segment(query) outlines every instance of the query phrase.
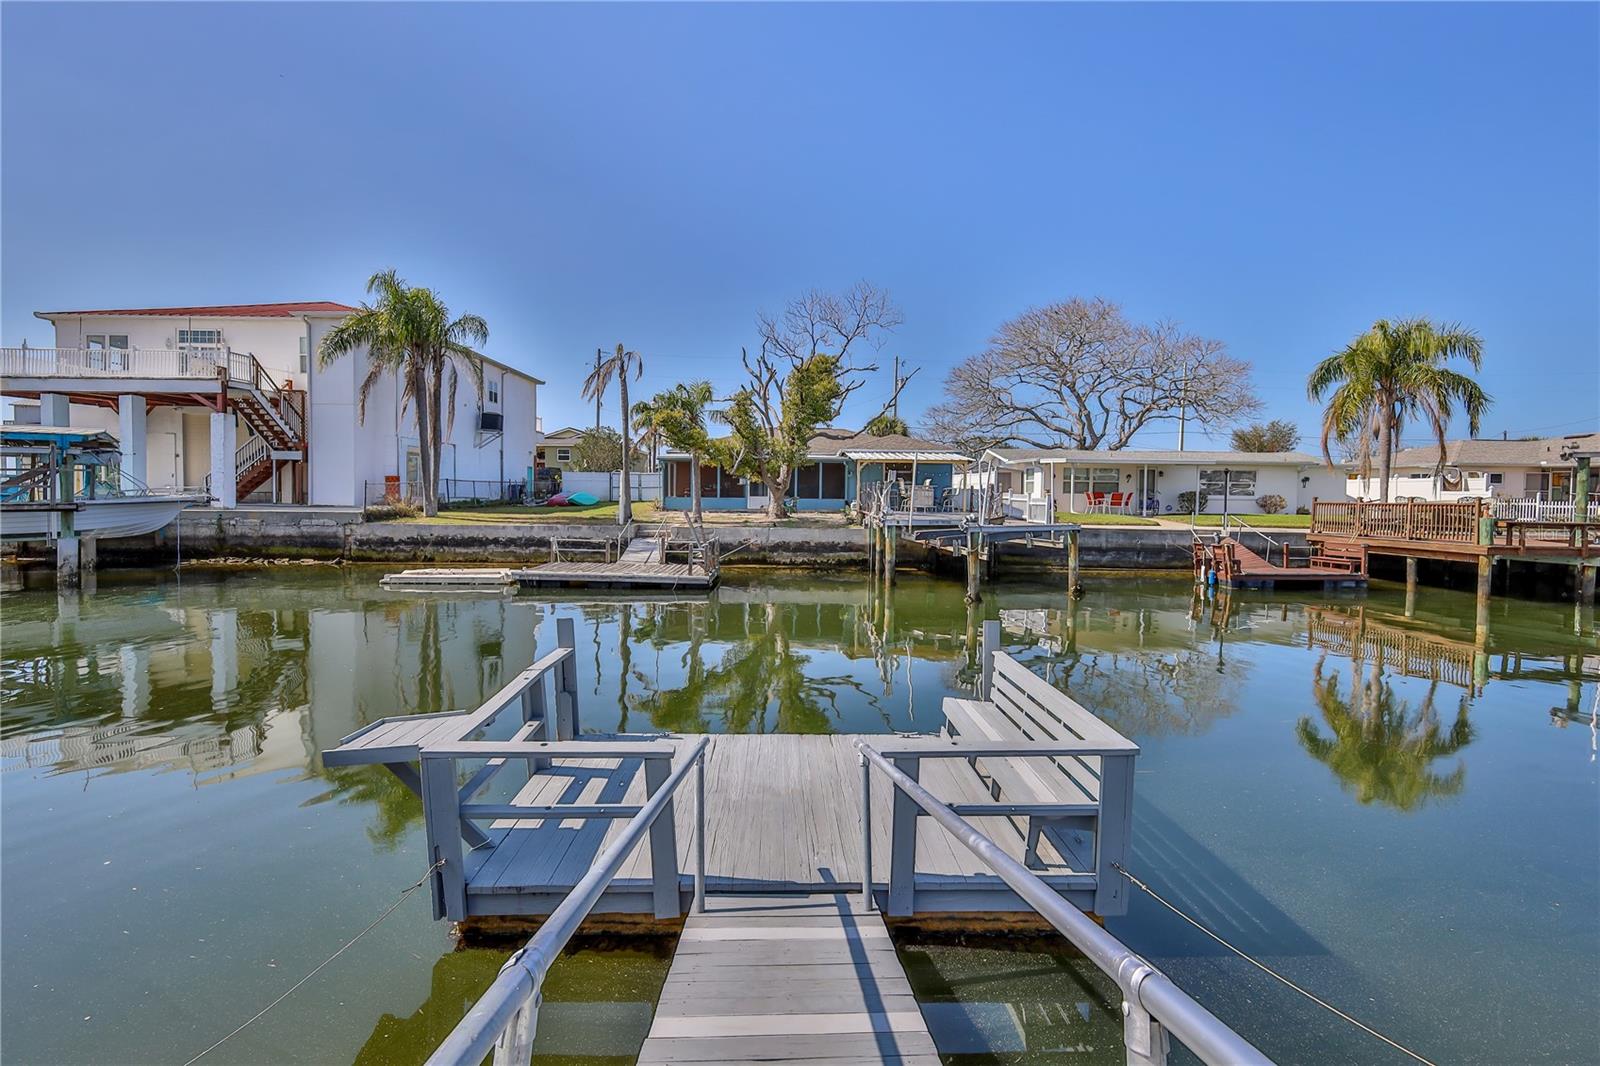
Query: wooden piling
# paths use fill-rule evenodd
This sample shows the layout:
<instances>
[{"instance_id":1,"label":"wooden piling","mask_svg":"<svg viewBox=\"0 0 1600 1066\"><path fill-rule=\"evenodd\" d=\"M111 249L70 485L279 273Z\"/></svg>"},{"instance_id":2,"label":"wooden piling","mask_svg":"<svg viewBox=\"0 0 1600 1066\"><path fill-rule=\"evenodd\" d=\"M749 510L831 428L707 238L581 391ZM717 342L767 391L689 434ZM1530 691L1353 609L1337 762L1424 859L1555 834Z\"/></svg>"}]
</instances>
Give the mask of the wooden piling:
<instances>
[{"instance_id":1,"label":"wooden piling","mask_svg":"<svg viewBox=\"0 0 1600 1066\"><path fill-rule=\"evenodd\" d=\"M1489 623L1489 605L1493 564L1492 557L1486 554L1478 557L1477 566L1475 640L1479 645L1486 643Z\"/></svg>"},{"instance_id":2,"label":"wooden piling","mask_svg":"<svg viewBox=\"0 0 1600 1066\"><path fill-rule=\"evenodd\" d=\"M978 603L981 598L979 591L980 566L977 534L969 532L966 550L966 563L967 589L965 599L967 603L972 604Z\"/></svg>"},{"instance_id":3,"label":"wooden piling","mask_svg":"<svg viewBox=\"0 0 1600 1066\"><path fill-rule=\"evenodd\" d=\"M1578 582L1579 592L1578 601L1584 605L1591 605L1595 599L1597 566L1580 565Z\"/></svg>"},{"instance_id":4,"label":"wooden piling","mask_svg":"<svg viewBox=\"0 0 1600 1066\"><path fill-rule=\"evenodd\" d=\"M1406 556L1405 561L1405 571L1406 585L1404 615L1408 618L1413 617L1415 612L1415 601L1417 592L1419 560L1414 556Z\"/></svg>"},{"instance_id":5,"label":"wooden piling","mask_svg":"<svg viewBox=\"0 0 1600 1066\"><path fill-rule=\"evenodd\" d=\"M886 526L884 531L885 545L884 576L885 587L892 586L895 582L897 561L896 557L899 538L897 529Z\"/></svg>"},{"instance_id":6,"label":"wooden piling","mask_svg":"<svg viewBox=\"0 0 1600 1066\"><path fill-rule=\"evenodd\" d=\"M1080 577L1080 560L1079 531L1074 529L1067 532L1068 568L1068 579L1067 586L1070 595L1075 597L1083 595Z\"/></svg>"}]
</instances>

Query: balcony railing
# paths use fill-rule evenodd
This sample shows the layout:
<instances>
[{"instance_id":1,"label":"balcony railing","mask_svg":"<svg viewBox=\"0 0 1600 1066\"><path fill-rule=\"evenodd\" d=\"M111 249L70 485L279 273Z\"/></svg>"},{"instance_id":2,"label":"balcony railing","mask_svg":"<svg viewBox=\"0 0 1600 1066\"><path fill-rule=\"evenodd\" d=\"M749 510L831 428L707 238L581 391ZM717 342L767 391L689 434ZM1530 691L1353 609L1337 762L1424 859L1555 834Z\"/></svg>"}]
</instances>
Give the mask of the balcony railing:
<instances>
[{"instance_id":1,"label":"balcony railing","mask_svg":"<svg viewBox=\"0 0 1600 1066\"><path fill-rule=\"evenodd\" d=\"M0 347L0 377L155 378L215 379L230 360L230 349L214 346L193 346L175 349L55 348Z\"/></svg>"}]
</instances>

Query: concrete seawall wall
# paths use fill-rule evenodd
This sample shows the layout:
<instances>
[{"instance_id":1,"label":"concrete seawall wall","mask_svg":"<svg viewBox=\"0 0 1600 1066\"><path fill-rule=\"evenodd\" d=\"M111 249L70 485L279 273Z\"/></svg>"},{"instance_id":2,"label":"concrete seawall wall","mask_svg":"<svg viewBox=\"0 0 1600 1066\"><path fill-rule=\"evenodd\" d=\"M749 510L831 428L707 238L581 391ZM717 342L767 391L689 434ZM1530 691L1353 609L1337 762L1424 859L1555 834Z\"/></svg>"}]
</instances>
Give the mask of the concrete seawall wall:
<instances>
[{"instance_id":1,"label":"concrete seawall wall","mask_svg":"<svg viewBox=\"0 0 1600 1066\"><path fill-rule=\"evenodd\" d=\"M430 524L407 522L366 522L358 510L328 509L241 508L233 511L198 509L183 513L179 525L146 537L104 542L99 548L101 563L111 565L171 561L181 550L182 558L311 559L409 563L505 562L534 563L548 560L551 540L614 537L621 531L617 525L596 523ZM858 527L739 527L714 527L728 564L859 566L866 562L866 531ZM1087 527L1080 535L1082 565L1093 569L1188 569L1191 563L1189 531L1149 527ZM1001 567L1055 567L1066 563L1062 550L1011 543L1000 546ZM1305 544L1303 531L1282 530L1271 534L1279 543ZM902 544L901 564L914 565L921 557L919 549ZM1246 536L1246 545L1261 550L1254 537ZM663 527L639 526L641 533Z\"/></svg>"}]
</instances>

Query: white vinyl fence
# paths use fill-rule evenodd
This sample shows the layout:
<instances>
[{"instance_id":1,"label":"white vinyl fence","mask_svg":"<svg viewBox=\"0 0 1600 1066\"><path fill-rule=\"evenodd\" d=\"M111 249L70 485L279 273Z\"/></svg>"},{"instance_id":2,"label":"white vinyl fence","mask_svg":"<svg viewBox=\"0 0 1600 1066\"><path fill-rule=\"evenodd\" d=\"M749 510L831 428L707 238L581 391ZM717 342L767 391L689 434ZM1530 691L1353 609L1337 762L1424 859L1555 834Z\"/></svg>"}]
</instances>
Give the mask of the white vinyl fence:
<instances>
[{"instance_id":1,"label":"white vinyl fence","mask_svg":"<svg viewBox=\"0 0 1600 1066\"><path fill-rule=\"evenodd\" d=\"M1529 521L1572 522L1578 521L1575 501L1552 501L1533 499L1495 499L1493 503L1493 513L1496 518ZM1589 521L1600 521L1600 499L1590 499L1587 516Z\"/></svg>"},{"instance_id":2,"label":"white vinyl fence","mask_svg":"<svg viewBox=\"0 0 1600 1066\"><path fill-rule=\"evenodd\" d=\"M568 471L562 475L562 491L567 493L584 492L591 494L603 501L612 501L620 499L621 481L621 472L582 472ZM630 476L631 489L630 496L633 501L660 501L662 473L631 471Z\"/></svg>"}]
</instances>

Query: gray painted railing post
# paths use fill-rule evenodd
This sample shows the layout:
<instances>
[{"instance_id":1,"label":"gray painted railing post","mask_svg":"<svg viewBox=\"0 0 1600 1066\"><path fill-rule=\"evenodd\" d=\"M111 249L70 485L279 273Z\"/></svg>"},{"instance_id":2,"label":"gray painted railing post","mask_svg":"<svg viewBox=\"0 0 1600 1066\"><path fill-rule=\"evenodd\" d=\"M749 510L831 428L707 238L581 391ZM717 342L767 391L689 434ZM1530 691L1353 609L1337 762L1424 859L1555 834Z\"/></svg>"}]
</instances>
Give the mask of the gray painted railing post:
<instances>
[{"instance_id":1,"label":"gray painted railing post","mask_svg":"<svg viewBox=\"0 0 1600 1066\"><path fill-rule=\"evenodd\" d=\"M995 653L1000 647L1000 622L996 620L987 620L982 623L981 638L981 686L979 700L988 701L991 697Z\"/></svg>"},{"instance_id":2,"label":"gray painted railing post","mask_svg":"<svg viewBox=\"0 0 1600 1066\"><path fill-rule=\"evenodd\" d=\"M456 783L455 761L447 757L430 757L424 751L420 764L428 862L430 866L443 860L444 865L432 874L435 916L459 922L466 918L466 894L460 816L460 801Z\"/></svg>"},{"instance_id":3,"label":"gray painted railing post","mask_svg":"<svg viewBox=\"0 0 1600 1066\"><path fill-rule=\"evenodd\" d=\"M859 757L861 769L862 848L861 853L862 891L863 909L868 912L874 910L872 870L872 831L871 780L872 768L864 754Z\"/></svg>"},{"instance_id":4,"label":"gray painted railing post","mask_svg":"<svg viewBox=\"0 0 1600 1066\"><path fill-rule=\"evenodd\" d=\"M1121 1007L1124 1018L1124 1041L1127 1066L1166 1066L1170 1043L1166 1028L1144 1007L1140 996L1139 987L1147 977L1158 972L1144 962L1128 960L1119 967L1118 980L1123 986L1123 1001Z\"/></svg>"},{"instance_id":5,"label":"gray painted railing post","mask_svg":"<svg viewBox=\"0 0 1600 1066\"><path fill-rule=\"evenodd\" d=\"M493 1066L529 1066L536 1032L538 1012L542 1002L542 992L536 989L522 1005L496 1041L494 1047Z\"/></svg>"},{"instance_id":6,"label":"gray painted railing post","mask_svg":"<svg viewBox=\"0 0 1600 1066\"><path fill-rule=\"evenodd\" d=\"M553 739L546 689L546 678L542 675L535 678L522 692L522 704L523 720L525 724L538 720L543 724L539 739L546 740ZM526 761L528 773L530 777L541 770L548 768L550 760L544 757L529 757Z\"/></svg>"},{"instance_id":7,"label":"gray painted railing post","mask_svg":"<svg viewBox=\"0 0 1600 1066\"><path fill-rule=\"evenodd\" d=\"M1126 865L1131 838L1134 779L1134 757L1130 755L1101 755L1101 790L1100 809L1096 832L1096 889L1094 911L1102 915L1118 915L1126 913L1127 882L1112 864Z\"/></svg>"},{"instance_id":8,"label":"gray painted railing post","mask_svg":"<svg viewBox=\"0 0 1600 1066\"><path fill-rule=\"evenodd\" d=\"M891 849L887 914L899 917L911 916L914 912L916 842L918 809L914 800L901 789L895 788L893 794L890 847ZM920 759L914 755L892 758L892 764L914 782L919 779Z\"/></svg>"},{"instance_id":9,"label":"gray painted railing post","mask_svg":"<svg viewBox=\"0 0 1600 1066\"><path fill-rule=\"evenodd\" d=\"M695 869L693 905L695 913L704 913L705 909L706 821L705 780L705 758L703 754L696 760L695 805Z\"/></svg>"},{"instance_id":10,"label":"gray painted railing post","mask_svg":"<svg viewBox=\"0 0 1600 1066\"><path fill-rule=\"evenodd\" d=\"M556 735L552 739L563 741L573 739L581 730L577 700L576 648L574 621L570 618L558 618L557 623L558 646L572 650L572 654L563 659L556 672Z\"/></svg>"},{"instance_id":11,"label":"gray painted railing post","mask_svg":"<svg viewBox=\"0 0 1600 1066\"><path fill-rule=\"evenodd\" d=\"M679 917L682 913L681 904L673 806L670 802L649 829L649 841L655 918ZM669 777L671 769L670 760L651 758L644 761L647 797L653 797Z\"/></svg>"}]
</instances>

